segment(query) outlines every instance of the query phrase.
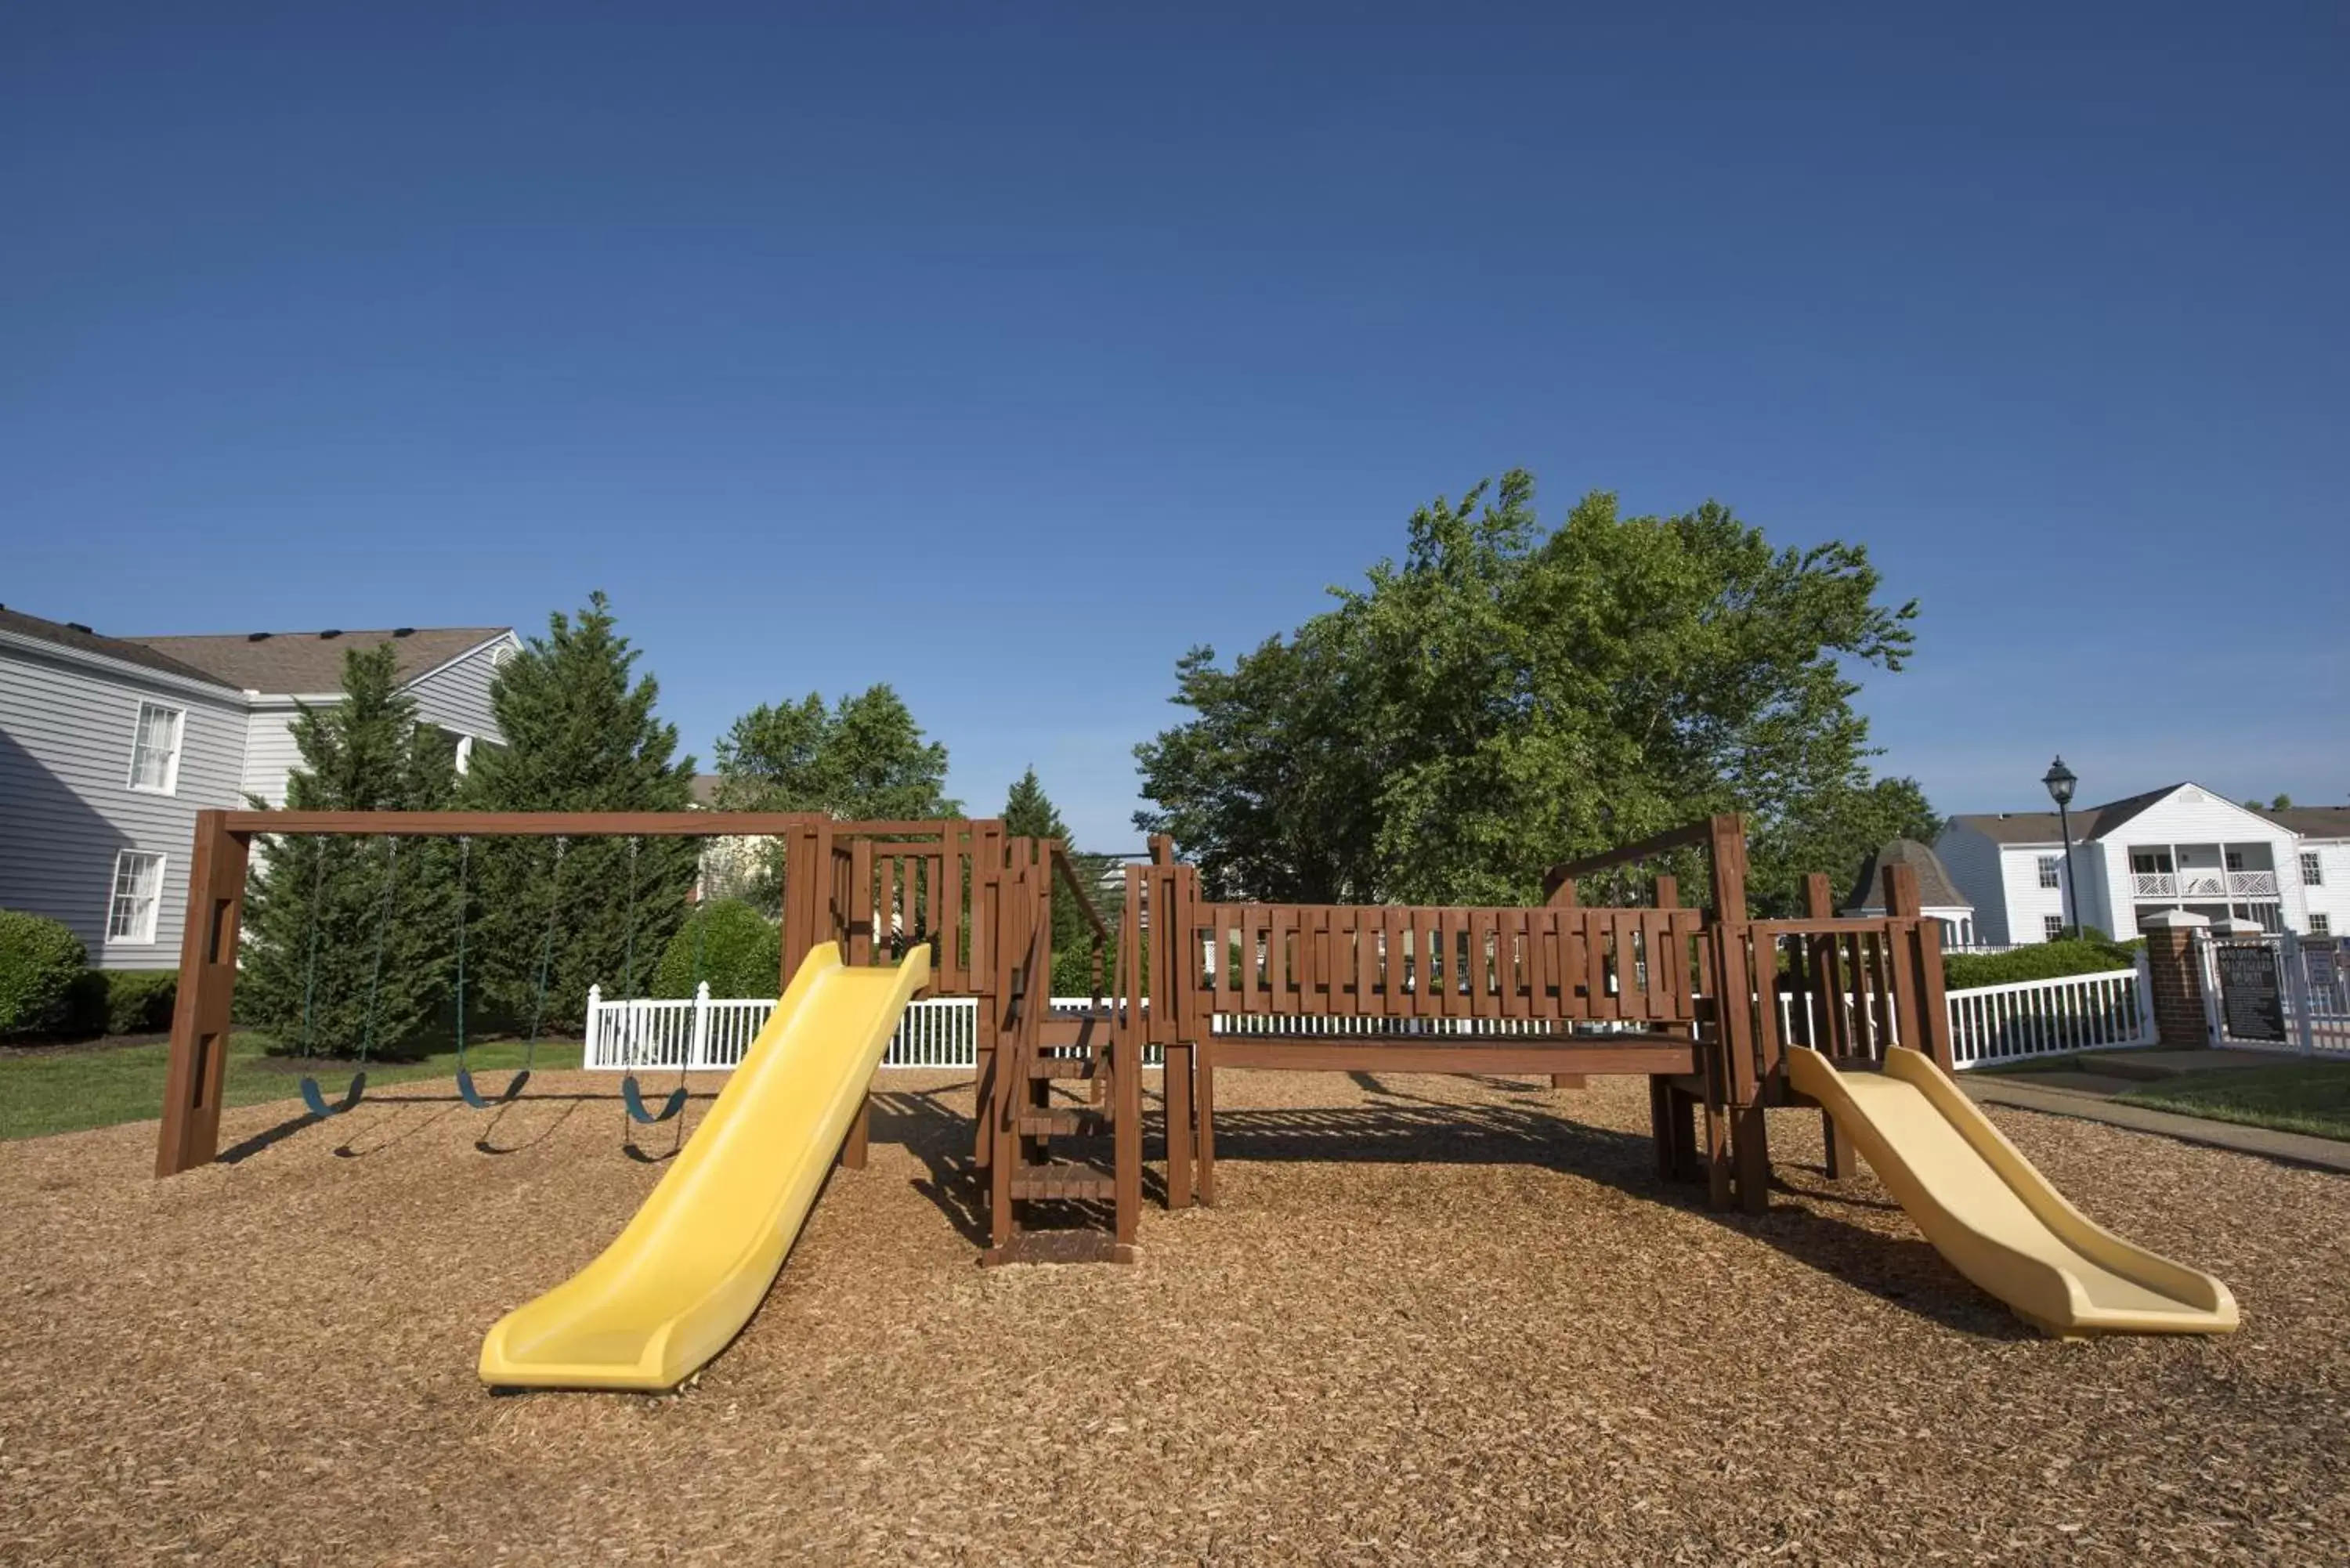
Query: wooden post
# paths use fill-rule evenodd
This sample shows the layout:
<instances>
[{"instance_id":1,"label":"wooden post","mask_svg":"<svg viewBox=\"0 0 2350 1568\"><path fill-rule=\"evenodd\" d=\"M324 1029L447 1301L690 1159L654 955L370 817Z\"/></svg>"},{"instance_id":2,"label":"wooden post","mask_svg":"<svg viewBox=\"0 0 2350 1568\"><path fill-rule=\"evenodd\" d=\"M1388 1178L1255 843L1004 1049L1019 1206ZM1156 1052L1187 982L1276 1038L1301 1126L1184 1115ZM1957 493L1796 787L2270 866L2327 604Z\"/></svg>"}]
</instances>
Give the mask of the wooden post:
<instances>
[{"instance_id":1,"label":"wooden post","mask_svg":"<svg viewBox=\"0 0 2350 1568\"><path fill-rule=\"evenodd\" d=\"M1751 1214L1767 1210L1770 1171L1762 1081L1758 1073L1755 1054L1753 1001L1758 980L1767 985L1776 979L1752 975L1746 950L1750 936L1745 890L1747 857L1742 820L1734 815L1721 815L1709 821L1710 857L1718 955L1717 1032L1726 1067L1717 1092L1726 1096L1731 1116L1730 1154L1735 1165L1735 1191L1739 1204ZM1712 1172L1716 1198L1721 1199L1723 1172ZM1775 1008L1775 997L1764 992L1763 1005Z\"/></svg>"},{"instance_id":2,"label":"wooden post","mask_svg":"<svg viewBox=\"0 0 2350 1568\"><path fill-rule=\"evenodd\" d=\"M224 811L198 812L190 871L179 982L174 1008L156 1169L159 1178L210 1163L217 1155L219 1121L232 1016L243 899L249 857L249 836L229 831Z\"/></svg>"},{"instance_id":3,"label":"wooden post","mask_svg":"<svg viewBox=\"0 0 2350 1568\"><path fill-rule=\"evenodd\" d=\"M1023 1064L1004 1025L1014 992L1012 971L1017 961L1014 944L1023 939L1013 873L992 861L980 875L978 903L985 906L984 927L974 910L974 968L985 961L990 995L982 1001L983 1096L977 1106L989 1150L991 1243L998 1251L1009 1244L1015 1231L1012 1183L1021 1158L1015 1118L1026 1085L1010 1081ZM978 941L983 928L988 943L983 961Z\"/></svg>"},{"instance_id":4,"label":"wooden post","mask_svg":"<svg viewBox=\"0 0 2350 1568\"><path fill-rule=\"evenodd\" d=\"M1831 1057L1838 1054L1835 1046L1840 1031L1835 1021L1843 1005L1832 939L1807 938L1810 990L1812 994L1814 1046ZM1824 1151L1824 1172L1829 1179L1840 1181L1857 1174L1857 1151L1840 1134L1833 1117L1824 1109L1820 1114ZM1804 879L1805 914L1813 919L1834 919L1832 888L1825 873L1811 873Z\"/></svg>"},{"instance_id":5,"label":"wooden post","mask_svg":"<svg viewBox=\"0 0 2350 1568\"><path fill-rule=\"evenodd\" d=\"M1947 1073L1953 1065L1938 922L1924 919L1915 868L1898 864L1887 868L1888 912L1908 921L1906 940L1896 941L1893 965L1908 982L1898 988L1905 1009L1901 1023L1905 1044L1926 1054Z\"/></svg>"}]
</instances>

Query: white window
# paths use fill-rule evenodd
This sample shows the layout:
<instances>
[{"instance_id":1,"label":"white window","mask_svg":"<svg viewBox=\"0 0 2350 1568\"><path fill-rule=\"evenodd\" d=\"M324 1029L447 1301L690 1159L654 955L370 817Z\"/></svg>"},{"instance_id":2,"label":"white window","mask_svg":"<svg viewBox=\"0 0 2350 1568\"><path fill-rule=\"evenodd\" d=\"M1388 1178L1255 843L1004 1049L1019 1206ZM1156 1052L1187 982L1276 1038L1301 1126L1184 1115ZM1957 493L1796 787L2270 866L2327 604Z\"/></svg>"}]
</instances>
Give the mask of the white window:
<instances>
[{"instance_id":1,"label":"white window","mask_svg":"<svg viewBox=\"0 0 2350 1568\"><path fill-rule=\"evenodd\" d=\"M2302 879L2305 886L2323 886L2322 863L2320 854L2314 851L2300 852L2299 860Z\"/></svg>"},{"instance_id":2,"label":"white window","mask_svg":"<svg viewBox=\"0 0 2350 1568\"><path fill-rule=\"evenodd\" d=\"M2064 928L2063 918L2058 915L2043 916L2043 937L2045 940L2054 941L2062 939Z\"/></svg>"},{"instance_id":3,"label":"white window","mask_svg":"<svg viewBox=\"0 0 2350 1568\"><path fill-rule=\"evenodd\" d=\"M2038 886L2043 888L2054 889L2060 887L2061 857L2043 856L2038 857Z\"/></svg>"},{"instance_id":4,"label":"white window","mask_svg":"<svg viewBox=\"0 0 2350 1568\"><path fill-rule=\"evenodd\" d=\"M154 941L166 857L161 854L126 850L119 852L115 871L108 929L108 940L135 944L151 944Z\"/></svg>"},{"instance_id":5,"label":"white window","mask_svg":"<svg viewBox=\"0 0 2350 1568\"><path fill-rule=\"evenodd\" d=\"M2312 913L2309 917L2310 935L2320 937L2330 937L2330 916L2321 913Z\"/></svg>"},{"instance_id":6,"label":"white window","mask_svg":"<svg viewBox=\"0 0 2350 1568\"><path fill-rule=\"evenodd\" d=\"M2242 851L2239 849L2229 848L2224 850L2223 856L2225 869L2230 872L2241 872L2244 868L2244 858Z\"/></svg>"},{"instance_id":7,"label":"white window","mask_svg":"<svg viewBox=\"0 0 2350 1568\"><path fill-rule=\"evenodd\" d=\"M184 723L184 711L142 701L139 711L128 786L135 790L168 794L174 793Z\"/></svg>"}]
</instances>

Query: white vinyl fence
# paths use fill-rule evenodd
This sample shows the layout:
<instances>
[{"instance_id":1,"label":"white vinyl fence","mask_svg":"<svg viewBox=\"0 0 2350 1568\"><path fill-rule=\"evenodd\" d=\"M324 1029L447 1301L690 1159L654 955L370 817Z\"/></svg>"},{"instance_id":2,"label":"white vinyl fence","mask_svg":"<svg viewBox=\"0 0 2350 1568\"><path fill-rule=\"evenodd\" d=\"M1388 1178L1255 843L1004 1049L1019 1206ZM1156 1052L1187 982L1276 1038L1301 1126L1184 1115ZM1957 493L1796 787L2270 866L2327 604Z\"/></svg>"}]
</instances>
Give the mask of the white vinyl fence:
<instances>
[{"instance_id":1,"label":"white vinyl fence","mask_svg":"<svg viewBox=\"0 0 2350 1568\"><path fill-rule=\"evenodd\" d=\"M2142 951L2133 970L2103 971L1949 992L1947 997L1954 1066L1959 1069L2078 1051L2149 1045L2157 1039L2147 961Z\"/></svg>"},{"instance_id":2,"label":"white vinyl fence","mask_svg":"<svg viewBox=\"0 0 2350 1568\"><path fill-rule=\"evenodd\" d=\"M724 1071L738 1065L776 1005L776 999L712 999L705 982L693 999L603 1000L598 987L589 992L583 1066L590 1070L624 1071L660 1067ZM883 1068L946 1069L975 1068L978 1012L976 998L930 998L910 1002L882 1058ZM1051 1011L1064 1016L1091 1011L1087 998L1052 998ZM1146 1055L1146 1064L1156 1063L1156 1054Z\"/></svg>"},{"instance_id":3,"label":"white vinyl fence","mask_svg":"<svg viewBox=\"0 0 2350 1568\"><path fill-rule=\"evenodd\" d=\"M2156 1037L2144 955L2136 968L1949 992L1946 997L1956 1069L2082 1051L2152 1044ZM705 983L692 999L603 1000L599 989L590 988L583 1066L592 1070L672 1069L728 1071L739 1064L775 1005L775 999L712 999ZM1544 1033L1547 1025L1530 1020L1469 1018L1393 1019L1219 1013L1213 1026L1219 1033L1267 1036L1357 1034L1368 1038L1496 1038ZM883 1068L966 1069L976 1066L977 1000L933 997L910 1003L881 1061ZM1094 1004L1083 997L1054 997L1048 1002L1053 1014L1065 1017L1087 1013ZM1782 1038L1796 1039L1793 996L1782 996ZM1163 1053L1156 1045L1146 1050L1145 1066L1160 1065ZM1602 1033L1637 1024L1600 1024L1586 1031Z\"/></svg>"},{"instance_id":4,"label":"white vinyl fence","mask_svg":"<svg viewBox=\"0 0 2350 1568\"><path fill-rule=\"evenodd\" d=\"M2157 1039L2146 961L2142 952L2134 970L2103 971L1946 992L1946 1003L1955 1070L2083 1051L2149 1045ZM1846 992L1844 1002L1856 1027L1867 1032L1874 1053L1899 1041L1888 1018L1885 1025L1888 1038L1878 1042L1879 1020L1858 1012L1853 996ZM1793 994L1781 996L1782 1039L1798 1040Z\"/></svg>"}]
</instances>

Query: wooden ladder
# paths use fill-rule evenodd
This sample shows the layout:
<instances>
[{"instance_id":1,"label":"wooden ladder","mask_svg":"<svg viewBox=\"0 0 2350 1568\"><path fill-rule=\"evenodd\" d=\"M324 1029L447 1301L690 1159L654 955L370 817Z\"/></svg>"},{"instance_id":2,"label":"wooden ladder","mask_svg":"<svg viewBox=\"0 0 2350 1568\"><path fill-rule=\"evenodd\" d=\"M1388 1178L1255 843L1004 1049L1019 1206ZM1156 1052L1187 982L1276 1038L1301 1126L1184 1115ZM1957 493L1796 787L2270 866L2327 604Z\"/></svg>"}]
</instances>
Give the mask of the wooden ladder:
<instances>
[{"instance_id":1,"label":"wooden ladder","mask_svg":"<svg viewBox=\"0 0 2350 1568\"><path fill-rule=\"evenodd\" d=\"M1139 1208L1139 1168L1120 1176L1121 1157L1139 1165L1139 1128L1120 1138L1120 1106L1139 1120L1139 1096L1117 1094L1116 1075L1120 1055L1111 1007L1076 1019L1048 1016L1052 922L1050 867L1029 860L1028 839L1007 844L1011 864L990 878L994 957L993 994L984 1000L994 1038L982 1070L980 1152L989 1187L990 1245L983 1262L1131 1262L1135 1208ZM1071 1103L1076 1086L1082 1085L1086 1103Z\"/></svg>"}]
</instances>

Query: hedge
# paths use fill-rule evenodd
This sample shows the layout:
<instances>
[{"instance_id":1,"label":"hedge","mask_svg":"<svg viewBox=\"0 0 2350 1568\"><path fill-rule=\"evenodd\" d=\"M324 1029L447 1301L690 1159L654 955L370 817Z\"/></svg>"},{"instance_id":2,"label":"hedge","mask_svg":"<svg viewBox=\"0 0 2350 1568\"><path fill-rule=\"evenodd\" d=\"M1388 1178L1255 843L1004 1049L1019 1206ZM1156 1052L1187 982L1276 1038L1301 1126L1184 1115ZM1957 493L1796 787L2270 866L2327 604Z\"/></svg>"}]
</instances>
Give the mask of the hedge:
<instances>
[{"instance_id":1,"label":"hedge","mask_svg":"<svg viewBox=\"0 0 2350 1568\"><path fill-rule=\"evenodd\" d=\"M71 991L88 959L83 943L67 926L57 920L20 911L0 910L0 1033L54 1028L62 1019Z\"/></svg>"},{"instance_id":2,"label":"hedge","mask_svg":"<svg viewBox=\"0 0 2350 1568\"><path fill-rule=\"evenodd\" d=\"M2133 968L2137 960L2131 949L2105 940L2059 940L2020 947L1995 954L1946 954L1944 960L1945 984L1947 989L1956 990Z\"/></svg>"},{"instance_id":3,"label":"hedge","mask_svg":"<svg viewBox=\"0 0 2350 1568\"><path fill-rule=\"evenodd\" d=\"M780 931L750 904L740 899L720 899L708 904L690 917L669 943L655 971L650 994L671 999L693 996L697 972L697 944L700 979L707 982L713 999L772 998L780 994Z\"/></svg>"},{"instance_id":4,"label":"hedge","mask_svg":"<svg viewBox=\"0 0 2350 1568\"><path fill-rule=\"evenodd\" d=\"M169 1030L176 995L177 972L172 971L89 971L78 979L67 1012L71 1032L116 1035L159 1033Z\"/></svg>"}]
</instances>

